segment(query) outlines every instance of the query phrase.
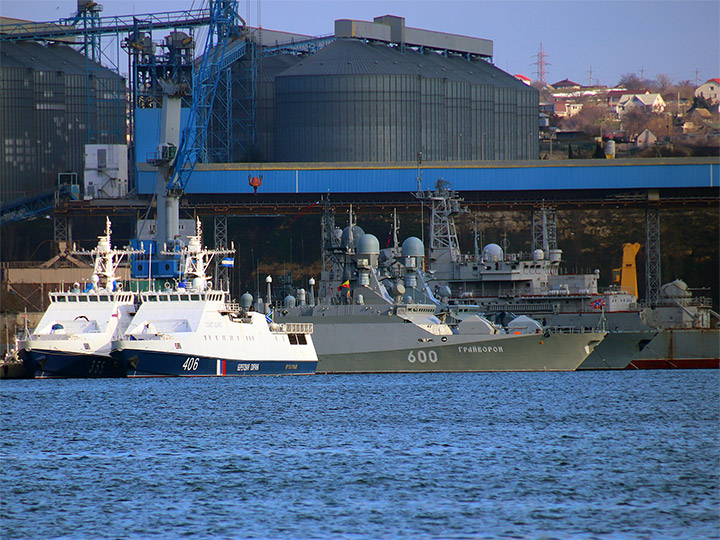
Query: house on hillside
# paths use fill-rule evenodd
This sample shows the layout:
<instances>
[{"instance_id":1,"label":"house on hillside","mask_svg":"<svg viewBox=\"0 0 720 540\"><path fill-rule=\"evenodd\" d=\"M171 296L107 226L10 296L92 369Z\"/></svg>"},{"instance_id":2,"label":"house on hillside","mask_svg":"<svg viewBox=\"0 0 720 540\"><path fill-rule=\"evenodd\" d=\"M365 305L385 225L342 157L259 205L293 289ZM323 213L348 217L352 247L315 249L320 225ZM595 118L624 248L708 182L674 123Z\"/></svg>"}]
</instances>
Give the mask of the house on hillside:
<instances>
[{"instance_id":1,"label":"house on hillside","mask_svg":"<svg viewBox=\"0 0 720 540\"><path fill-rule=\"evenodd\" d=\"M583 109L583 104L558 100L553 102L542 102L540 105L540 112L549 115L554 115L561 118L571 117L579 113Z\"/></svg>"},{"instance_id":2,"label":"house on hillside","mask_svg":"<svg viewBox=\"0 0 720 540\"><path fill-rule=\"evenodd\" d=\"M706 108L698 108L688 115L685 118L682 126L683 134L689 134L713 130L713 116Z\"/></svg>"},{"instance_id":3,"label":"house on hillside","mask_svg":"<svg viewBox=\"0 0 720 540\"><path fill-rule=\"evenodd\" d=\"M720 102L720 78L715 78L709 80L697 88L693 94L697 97L701 97L714 104Z\"/></svg>"},{"instance_id":4,"label":"house on hillside","mask_svg":"<svg viewBox=\"0 0 720 540\"><path fill-rule=\"evenodd\" d=\"M647 148L656 144L657 138L650 130L646 128L639 134L635 141L636 148Z\"/></svg>"},{"instance_id":5,"label":"house on hillside","mask_svg":"<svg viewBox=\"0 0 720 540\"><path fill-rule=\"evenodd\" d=\"M657 93L647 93L645 94L626 94L621 97L616 107L616 112L617 116L621 116L633 109L638 109L644 112L661 113L665 110L666 105L661 95Z\"/></svg>"},{"instance_id":6,"label":"house on hillside","mask_svg":"<svg viewBox=\"0 0 720 540\"><path fill-rule=\"evenodd\" d=\"M563 89L565 90L580 89L582 85L566 78L566 79L555 83L551 85L551 87L558 90Z\"/></svg>"}]
</instances>

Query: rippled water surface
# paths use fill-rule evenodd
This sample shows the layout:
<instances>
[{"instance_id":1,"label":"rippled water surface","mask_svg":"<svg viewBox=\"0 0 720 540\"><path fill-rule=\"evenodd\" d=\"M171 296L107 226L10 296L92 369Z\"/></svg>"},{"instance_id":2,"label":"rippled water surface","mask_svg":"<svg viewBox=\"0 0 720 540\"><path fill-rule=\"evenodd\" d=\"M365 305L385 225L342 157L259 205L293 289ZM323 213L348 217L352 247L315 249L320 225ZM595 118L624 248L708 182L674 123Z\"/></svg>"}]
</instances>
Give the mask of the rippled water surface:
<instances>
[{"instance_id":1,"label":"rippled water surface","mask_svg":"<svg viewBox=\"0 0 720 540\"><path fill-rule=\"evenodd\" d=\"M424 374L186 379L1 381L2 444L0 532L3 538L558 538L720 538L719 372L696 371L460 374Z\"/></svg>"}]
</instances>

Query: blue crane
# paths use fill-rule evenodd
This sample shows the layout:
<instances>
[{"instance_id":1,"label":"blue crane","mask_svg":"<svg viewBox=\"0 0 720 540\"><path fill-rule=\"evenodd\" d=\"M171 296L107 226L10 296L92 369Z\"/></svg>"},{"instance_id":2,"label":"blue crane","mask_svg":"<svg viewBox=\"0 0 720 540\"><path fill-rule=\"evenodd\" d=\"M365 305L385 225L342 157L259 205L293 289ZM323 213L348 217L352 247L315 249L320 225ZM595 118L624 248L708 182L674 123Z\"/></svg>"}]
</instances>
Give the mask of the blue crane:
<instances>
[{"instance_id":1,"label":"blue crane","mask_svg":"<svg viewBox=\"0 0 720 540\"><path fill-rule=\"evenodd\" d=\"M207 160L206 141L213 106L222 70L227 67L226 54L227 45L231 38L240 36L244 21L237 13L237 0L210 0L210 22L202 55L196 62L193 79L192 104L187 124L179 134L180 116L180 102L185 89L173 81L166 81L163 102L163 111L160 159L156 162L159 167L156 191L158 216L156 237L159 243L175 243L179 234L179 201L196 164Z\"/></svg>"}]
</instances>

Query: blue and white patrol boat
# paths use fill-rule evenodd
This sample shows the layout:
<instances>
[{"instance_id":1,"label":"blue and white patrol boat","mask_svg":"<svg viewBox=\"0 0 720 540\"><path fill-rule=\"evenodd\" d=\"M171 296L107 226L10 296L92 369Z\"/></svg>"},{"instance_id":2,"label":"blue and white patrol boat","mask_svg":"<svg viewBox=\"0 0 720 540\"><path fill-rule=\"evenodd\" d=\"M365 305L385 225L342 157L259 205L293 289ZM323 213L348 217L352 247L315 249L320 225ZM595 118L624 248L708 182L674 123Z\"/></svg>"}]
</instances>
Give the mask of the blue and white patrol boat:
<instances>
[{"instance_id":1,"label":"blue and white patrol boat","mask_svg":"<svg viewBox=\"0 0 720 540\"><path fill-rule=\"evenodd\" d=\"M27 372L39 378L125 377L126 368L123 364L110 356L111 340L119 336L129 325L135 312L136 293L122 290L122 285L115 273L123 257L139 251L127 248L121 251L111 247L111 222L106 218L106 230L104 235L98 237L97 247L90 251L74 250L72 254L93 256L94 268L90 283L81 288L79 283L75 283L70 291L53 292L49 294L50 303L36 328L18 343L19 353Z\"/></svg>"},{"instance_id":2,"label":"blue and white patrol boat","mask_svg":"<svg viewBox=\"0 0 720 540\"><path fill-rule=\"evenodd\" d=\"M234 250L203 250L201 224L197 219L195 236L191 236L187 247L181 252L185 259L183 281L188 285L157 292L153 291L140 293L141 304L132 322L122 337L112 343L113 357L127 367L127 377L190 376L235 376L315 374L317 358L312 339L313 325L308 323L292 324L276 324L271 316L252 311L252 297L248 294L242 296L240 305L231 302L228 291L211 289L206 272L213 256L234 253Z\"/></svg>"}]
</instances>

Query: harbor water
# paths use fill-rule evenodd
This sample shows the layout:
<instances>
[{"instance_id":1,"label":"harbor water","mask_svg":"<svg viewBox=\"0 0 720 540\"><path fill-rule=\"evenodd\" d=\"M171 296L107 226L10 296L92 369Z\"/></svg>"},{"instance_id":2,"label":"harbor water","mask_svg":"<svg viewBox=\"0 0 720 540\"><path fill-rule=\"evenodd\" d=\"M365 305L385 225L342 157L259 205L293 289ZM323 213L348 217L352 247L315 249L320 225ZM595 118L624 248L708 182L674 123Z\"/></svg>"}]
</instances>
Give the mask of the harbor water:
<instances>
[{"instance_id":1,"label":"harbor water","mask_svg":"<svg viewBox=\"0 0 720 540\"><path fill-rule=\"evenodd\" d=\"M549 373L466 373L224 378L189 378L82 380L21 380L0 382L2 421L0 492L0 535L3 539L182 538L230 539L235 538L558 538L603 539L720 538L720 382L718 370Z\"/></svg>"}]
</instances>

